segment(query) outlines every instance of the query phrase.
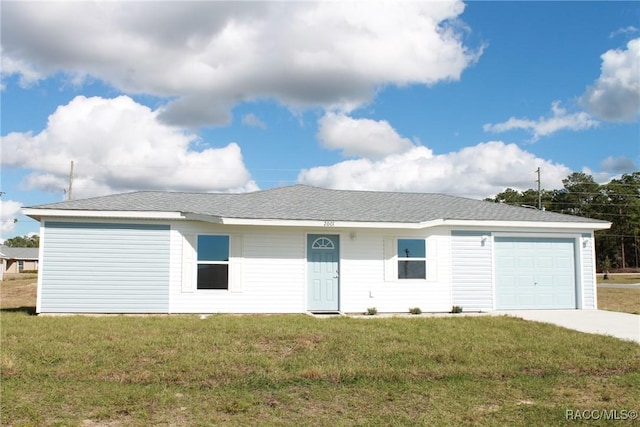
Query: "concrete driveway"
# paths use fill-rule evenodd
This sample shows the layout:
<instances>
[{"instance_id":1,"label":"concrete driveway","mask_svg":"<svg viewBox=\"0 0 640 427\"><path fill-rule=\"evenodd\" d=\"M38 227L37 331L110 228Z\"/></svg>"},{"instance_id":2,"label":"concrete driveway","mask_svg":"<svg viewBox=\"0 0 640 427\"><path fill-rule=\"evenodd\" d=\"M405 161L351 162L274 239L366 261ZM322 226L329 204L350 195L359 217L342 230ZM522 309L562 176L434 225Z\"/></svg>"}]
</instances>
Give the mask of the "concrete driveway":
<instances>
[{"instance_id":1,"label":"concrete driveway","mask_svg":"<svg viewBox=\"0 0 640 427\"><path fill-rule=\"evenodd\" d=\"M601 310L502 310L491 313L495 315L508 315L521 318L527 320L550 323L566 328L588 333L608 335L622 339L634 341L640 343L640 315Z\"/></svg>"},{"instance_id":2,"label":"concrete driveway","mask_svg":"<svg viewBox=\"0 0 640 427\"><path fill-rule=\"evenodd\" d=\"M640 284L597 284L598 288L610 288L629 289L640 289Z\"/></svg>"}]
</instances>

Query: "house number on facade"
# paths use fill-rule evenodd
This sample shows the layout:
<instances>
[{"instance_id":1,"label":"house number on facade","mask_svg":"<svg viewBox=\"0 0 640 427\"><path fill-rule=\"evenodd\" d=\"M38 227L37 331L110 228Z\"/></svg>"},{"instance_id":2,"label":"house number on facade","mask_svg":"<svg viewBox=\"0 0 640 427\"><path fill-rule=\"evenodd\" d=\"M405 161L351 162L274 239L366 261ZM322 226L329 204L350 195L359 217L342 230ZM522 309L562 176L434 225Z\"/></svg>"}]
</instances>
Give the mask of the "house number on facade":
<instances>
[{"instance_id":1,"label":"house number on facade","mask_svg":"<svg viewBox=\"0 0 640 427\"><path fill-rule=\"evenodd\" d=\"M327 227L334 227L335 225L334 221L324 221L324 226Z\"/></svg>"}]
</instances>

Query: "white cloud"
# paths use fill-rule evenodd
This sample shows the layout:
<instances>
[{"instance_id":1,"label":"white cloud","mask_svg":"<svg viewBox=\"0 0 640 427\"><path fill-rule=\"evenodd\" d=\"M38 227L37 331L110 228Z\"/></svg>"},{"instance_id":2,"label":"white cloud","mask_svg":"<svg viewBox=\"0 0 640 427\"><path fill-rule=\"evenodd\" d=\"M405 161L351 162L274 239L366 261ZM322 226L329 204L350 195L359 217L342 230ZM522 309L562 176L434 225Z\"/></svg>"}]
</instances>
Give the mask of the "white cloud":
<instances>
[{"instance_id":1,"label":"white cloud","mask_svg":"<svg viewBox=\"0 0 640 427\"><path fill-rule=\"evenodd\" d=\"M391 125L385 120L377 121L369 119L355 119L342 114L328 113L319 120L319 129L317 137L323 146L330 149L342 149L344 156L352 156L376 159L392 154L405 152L415 146L410 140L399 135Z\"/></svg>"},{"instance_id":2,"label":"white cloud","mask_svg":"<svg viewBox=\"0 0 640 427\"><path fill-rule=\"evenodd\" d=\"M68 187L70 160L75 162L73 194L77 198L133 190L228 191L239 191L257 189L244 164L240 148L235 142L220 148L206 148L196 135L157 121L158 112L137 103L127 96L110 99L78 96L67 105L58 107L48 120L47 127L37 135L30 133L10 133L2 138L2 165L34 170L21 184L25 189L37 189L52 192L61 192Z\"/></svg>"},{"instance_id":3,"label":"white cloud","mask_svg":"<svg viewBox=\"0 0 640 427\"><path fill-rule=\"evenodd\" d=\"M572 130L577 131L597 127L599 123L591 118L589 114L582 112L568 114L566 109L560 106L560 101L554 101L552 104L552 117L541 117L537 120L524 119L512 117L505 122L494 124L485 124L482 129L486 132L500 133L516 129L526 130L532 133L534 142L543 136L547 136L561 130Z\"/></svg>"},{"instance_id":4,"label":"white cloud","mask_svg":"<svg viewBox=\"0 0 640 427\"><path fill-rule=\"evenodd\" d=\"M631 26L624 27L617 30L613 32L608 37L613 38L619 35L627 35L636 33L640 31L637 27L633 26L629 25Z\"/></svg>"},{"instance_id":5,"label":"white cloud","mask_svg":"<svg viewBox=\"0 0 640 427\"><path fill-rule=\"evenodd\" d=\"M256 127L262 129L266 129L267 127L266 123L265 123L253 113L248 113L250 114L245 114L242 118L242 123L248 126L252 127Z\"/></svg>"},{"instance_id":6,"label":"white cloud","mask_svg":"<svg viewBox=\"0 0 640 427\"><path fill-rule=\"evenodd\" d=\"M377 161L362 159L345 161L326 167L317 167L301 171L298 177L298 182L330 188L392 191L431 192L453 194L476 198L491 197L509 187L521 190L535 188L535 171L539 166L542 171L542 186L547 189L562 188L562 180L572 172L568 167L539 158L513 144L508 144L498 141L492 141L461 149L460 151L436 155L428 147L419 146L400 154L394 154Z\"/></svg>"},{"instance_id":7,"label":"white cloud","mask_svg":"<svg viewBox=\"0 0 640 427\"><path fill-rule=\"evenodd\" d=\"M479 58L483 48L474 51L462 43L466 27L457 21L465 7L460 0L441 2L190 2L187 7L181 2L7 2L2 9L2 57L12 64L3 74L20 74L25 82L62 72L77 84L87 77L100 79L125 92L150 94L172 99L160 116L168 123L193 126L229 123L231 107L246 100L272 98L291 108L322 107L347 111L371 101L377 89L386 85L434 84L438 82L459 79L464 69Z\"/></svg>"},{"instance_id":8,"label":"white cloud","mask_svg":"<svg viewBox=\"0 0 640 427\"><path fill-rule=\"evenodd\" d=\"M21 213L22 204L19 202L11 200L0 200L0 234L8 233L13 231L15 226L15 221Z\"/></svg>"},{"instance_id":9,"label":"white cloud","mask_svg":"<svg viewBox=\"0 0 640 427\"><path fill-rule=\"evenodd\" d=\"M3 75L11 75L15 74L19 75L19 87L26 88L44 77L41 75L29 65L19 60L15 60L2 54L2 49L0 49L1 71ZM4 89L5 85L3 81L2 88Z\"/></svg>"},{"instance_id":10,"label":"white cloud","mask_svg":"<svg viewBox=\"0 0 640 427\"><path fill-rule=\"evenodd\" d=\"M592 177L596 183L603 185L609 182L615 178L619 178L622 174L617 174L606 171L595 171L588 167L583 167L581 172Z\"/></svg>"},{"instance_id":11,"label":"white cloud","mask_svg":"<svg viewBox=\"0 0 640 427\"><path fill-rule=\"evenodd\" d=\"M625 157L614 157L610 156L601 161L601 170L608 173L617 174L630 173L635 171L638 169L631 158Z\"/></svg>"},{"instance_id":12,"label":"white cloud","mask_svg":"<svg viewBox=\"0 0 640 427\"><path fill-rule=\"evenodd\" d=\"M635 121L640 114L640 37L628 42L627 49L610 50L602 55L601 76L586 91L581 97L580 102L591 113L605 120L614 121Z\"/></svg>"}]
</instances>

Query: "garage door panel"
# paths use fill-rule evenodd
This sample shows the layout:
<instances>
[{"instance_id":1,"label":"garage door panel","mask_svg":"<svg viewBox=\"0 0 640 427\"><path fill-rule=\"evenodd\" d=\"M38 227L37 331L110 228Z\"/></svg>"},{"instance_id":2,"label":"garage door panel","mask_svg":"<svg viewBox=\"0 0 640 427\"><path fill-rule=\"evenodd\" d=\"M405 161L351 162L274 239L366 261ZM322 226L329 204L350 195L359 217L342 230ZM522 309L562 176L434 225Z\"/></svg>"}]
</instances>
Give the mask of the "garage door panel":
<instances>
[{"instance_id":1,"label":"garage door panel","mask_svg":"<svg viewBox=\"0 0 640 427\"><path fill-rule=\"evenodd\" d=\"M533 246L531 242L527 241L516 241L514 247L520 250L534 249L533 248Z\"/></svg>"},{"instance_id":2,"label":"garage door panel","mask_svg":"<svg viewBox=\"0 0 640 427\"><path fill-rule=\"evenodd\" d=\"M510 295L512 296L502 296L501 299L504 303L505 304L516 304L516 296L514 295Z\"/></svg>"},{"instance_id":3,"label":"garage door panel","mask_svg":"<svg viewBox=\"0 0 640 427\"><path fill-rule=\"evenodd\" d=\"M511 288L515 288L517 284L517 277L512 275L507 275L503 277L503 282Z\"/></svg>"},{"instance_id":4,"label":"garage door panel","mask_svg":"<svg viewBox=\"0 0 640 427\"><path fill-rule=\"evenodd\" d=\"M510 257L508 253L506 254L502 254L501 257L502 257L501 261L503 268L511 268L515 267L516 263L516 262L515 258L511 256Z\"/></svg>"},{"instance_id":5,"label":"garage door panel","mask_svg":"<svg viewBox=\"0 0 640 427\"><path fill-rule=\"evenodd\" d=\"M535 296L534 295L522 294L517 294L519 295L514 295L513 299L515 300L518 307L525 308L531 308L535 300Z\"/></svg>"},{"instance_id":6,"label":"garage door panel","mask_svg":"<svg viewBox=\"0 0 640 427\"><path fill-rule=\"evenodd\" d=\"M542 274L537 276L534 286L535 286L540 289L545 288L552 288L554 287L554 283L556 278L552 275L551 274L543 275Z\"/></svg>"},{"instance_id":7,"label":"garage door panel","mask_svg":"<svg viewBox=\"0 0 640 427\"><path fill-rule=\"evenodd\" d=\"M558 256L558 257L554 259L554 267L558 269L562 268L566 269L573 268L573 266L574 262L572 258L568 257L566 257Z\"/></svg>"},{"instance_id":8,"label":"garage door panel","mask_svg":"<svg viewBox=\"0 0 640 427\"><path fill-rule=\"evenodd\" d=\"M558 276L553 277L555 286L559 288L561 287L566 289L567 288L573 285L574 285L574 277L569 275L558 275Z\"/></svg>"},{"instance_id":9,"label":"garage door panel","mask_svg":"<svg viewBox=\"0 0 640 427\"><path fill-rule=\"evenodd\" d=\"M521 256L517 258L517 262L516 263L519 269L520 268L530 268L534 267L534 257L532 256L527 255L525 256Z\"/></svg>"},{"instance_id":10,"label":"garage door panel","mask_svg":"<svg viewBox=\"0 0 640 427\"><path fill-rule=\"evenodd\" d=\"M531 276L525 275L521 275L519 276L515 276L514 278L518 288L522 289L521 290L527 292L525 291L531 288L531 287L534 283L536 279L532 274Z\"/></svg>"},{"instance_id":11,"label":"garage door panel","mask_svg":"<svg viewBox=\"0 0 640 427\"><path fill-rule=\"evenodd\" d=\"M574 239L496 237L495 242L496 291L496 309L537 309L554 308L559 309L576 308L576 287L575 272Z\"/></svg>"},{"instance_id":12,"label":"garage door panel","mask_svg":"<svg viewBox=\"0 0 640 427\"><path fill-rule=\"evenodd\" d=\"M542 307L550 306L555 304L555 299L553 295L551 294L542 294L538 296L537 296L535 300L535 306L544 306Z\"/></svg>"},{"instance_id":13,"label":"garage door panel","mask_svg":"<svg viewBox=\"0 0 640 427\"><path fill-rule=\"evenodd\" d=\"M541 269L553 269L555 264L554 262L554 258L550 256L542 256L538 258L537 263L537 267Z\"/></svg>"}]
</instances>

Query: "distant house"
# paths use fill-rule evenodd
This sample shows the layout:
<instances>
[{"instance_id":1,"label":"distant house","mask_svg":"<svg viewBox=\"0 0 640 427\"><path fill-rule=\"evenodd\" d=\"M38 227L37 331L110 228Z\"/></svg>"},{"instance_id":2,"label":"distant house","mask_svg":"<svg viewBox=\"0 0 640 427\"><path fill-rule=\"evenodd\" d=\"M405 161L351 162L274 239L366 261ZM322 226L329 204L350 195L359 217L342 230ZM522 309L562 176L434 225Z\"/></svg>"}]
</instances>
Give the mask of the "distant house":
<instances>
[{"instance_id":1,"label":"distant house","mask_svg":"<svg viewBox=\"0 0 640 427\"><path fill-rule=\"evenodd\" d=\"M243 194L223 194L139 192L57 203L24 209L25 214L40 221L41 263L38 284L37 313L258 313L361 312L373 306L380 312L406 312L411 306L426 312L446 312L459 305L466 311L487 311L503 309L595 309L597 305L595 270L594 231L611 227L608 222L439 194L329 190L299 185Z\"/></svg>"},{"instance_id":2,"label":"distant house","mask_svg":"<svg viewBox=\"0 0 640 427\"><path fill-rule=\"evenodd\" d=\"M0 273L19 273L25 271L31 271L38 270L38 260L39 248L19 248L9 247L2 245L0 248L0 256L2 263L2 265Z\"/></svg>"}]
</instances>

